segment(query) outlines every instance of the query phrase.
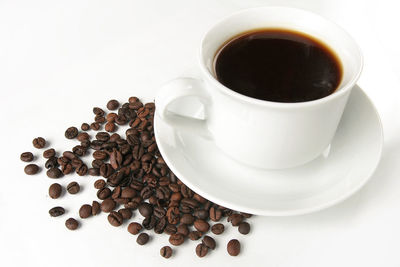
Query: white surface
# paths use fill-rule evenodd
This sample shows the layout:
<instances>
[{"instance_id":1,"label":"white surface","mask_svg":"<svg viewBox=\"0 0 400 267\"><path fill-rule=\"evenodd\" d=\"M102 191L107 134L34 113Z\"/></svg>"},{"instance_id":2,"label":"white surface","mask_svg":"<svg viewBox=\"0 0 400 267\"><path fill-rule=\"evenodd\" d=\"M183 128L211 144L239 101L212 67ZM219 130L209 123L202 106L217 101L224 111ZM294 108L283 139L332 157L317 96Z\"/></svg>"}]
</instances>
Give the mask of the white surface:
<instances>
[{"instance_id":1,"label":"white surface","mask_svg":"<svg viewBox=\"0 0 400 267\"><path fill-rule=\"evenodd\" d=\"M344 200L360 189L369 179L375 170L380 160L383 143L382 130L380 120L373 105L360 88L356 86L353 90L337 131L329 147L319 157L308 163L298 167L280 170L268 170L256 168L241 164L229 157L218 148L213 139L202 137L195 132L181 129L174 124L167 124L158 111L154 124L156 138L160 152L171 169L186 185L199 194L216 203L232 209L253 214L268 216L287 216L311 213L334 205Z\"/></svg>"},{"instance_id":2,"label":"white surface","mask_svg":"<svg viewBox=\"0 0 400 267\"><path fill-rule=\"evenodd\" d=\"M2 124L1 146L0 229L0 259L3 266L140 266L148 256L148 266L199 266L203 265L216 266L300 266L399 266L400 224L400 93L399 82L400 38L398 34L399 17L397 1L383 1L259 0L216 0L122 1L77 0L63 1L45 0L32 1L0 0L0 84ZM206 258L200 259L194 255L195 241L177 249L174 259L164 260L158 255L159 248L168 242L166 236L154 238L146 247L139 247L123 227L116 229L108 225L105 214L86 220L79 231L72 232L65 230L64 221L68 216L76 216L80 204L90 202L96 197L92 188L93 178L69 176L59 180L64 185L75 179L85 186L81 194L74 196L67 195L58 200L50 200L46 191L51 181L42 173L34 177L25 176L18 154L27 150L32 150L31 141L33 137L41 135L48 138L58 151L72 147L73 143L65 140L62 133L69 126L92 120L91 107L96 105L103 106L111 96L124 101L131 94L153 99L158 85L194 67L200 35L219 18L242 8L278 3L306 8L331 18L347 29L360 45L365 57L365 67L359 83L373 100L381 116L385 134L385 148L382 160L373 178L359 193L337 206L314 214L288 218L258 217L251 218L252 233L245 237L241 236L232 228L218 239L218 248ZM226 241L235 237L242 241L242 254L236 258L228 256L225 250ZM46 212L54 205L65 205L69 213L61 218L50 218Z\"/></svg>"}]
</instances>

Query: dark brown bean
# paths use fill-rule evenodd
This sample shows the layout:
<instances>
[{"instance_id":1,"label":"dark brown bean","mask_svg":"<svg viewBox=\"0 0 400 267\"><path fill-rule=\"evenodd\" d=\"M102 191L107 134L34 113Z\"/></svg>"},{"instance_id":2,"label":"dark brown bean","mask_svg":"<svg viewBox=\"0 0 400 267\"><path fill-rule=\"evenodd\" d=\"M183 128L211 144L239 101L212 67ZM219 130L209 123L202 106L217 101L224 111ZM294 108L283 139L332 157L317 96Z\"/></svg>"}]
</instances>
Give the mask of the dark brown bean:
<instances>
[{"instance_id":1,"label":"dark brown bean","mask_svg":"<svg viewBox=\"0 0 400 267\"><path fill-rule=\"evenodd\" d=\"M56 153L54 149L53 148L49 148L51 149L48 149L43 152L43 156L44 158L48 159L55 156Z\"/></svg>"},{"instance_id":2,"label":"dark brown bean","mask_svg":"<svg viewBox=\"0 0 400 267\"><path fill-rule=\"evenodd\" d=\"M198 220L194 221L194 226L196 229L197 230L203 233L207 232L209 230L210 226L207 222L203 220L197 219Z\"/></svg>"},{"instance_id":3,"label":"dark brown bean","mask_svg":"<svg viewBox=\"0 0 400 267\"><path fill-rule=\"evenodd\" d=\"M241 246L240 247L240 243L237 239L233 239L229 241L227 245L227 250L229 254L229 255L233 256L237 256L240 252Z\"/></svg>"},{"instance_id":4,"label":"dark brown bean","mask_svg":"<svg viewBox=\"0 0 400 267\"><path fill-rule=\"evenodd\" d=\"M193 241L200 239L202 235L202 233L198 231L193 231L189 233L189 239L191 239Z\"/></svg>"},{"instance_id":5,"label":"dark brown bean","mask_svg":"<svg viewBox=\"0 0 400 267\"><path fill-rule=\"evenodd\" d=\"M55 217L57 217L63 215L65 212L64 208L60 207L55 207L49 210L49 212L50 216Z\"/></svg>"},{"instance_id":6,"label":"dark brown bean","mask_svg":"<svg viewBox=\"0 0 400 267\"><path fill-rule=\"evenodd\" d=\"M112 226L117 227L123 224L123 218L121 214L115 211L111 211L107 218L109 222Z\"/></svg>"},{"instance_id":7,"label":"dark brown bean","mask_svg":"<svg viewBox=\"0 0 400 267\"><path fill-rule=\"evenodd\" d=\"M91 205L87 204L83 204L79 210L79 216L84 219L85 218L87 218L91 216L92 214L92 209Z\"/></svg>"},{"instance_id":8,"label":"dark brown bean","mask_svg":"<svg viewBox=\"0 0 400 267\"><path fill-rule=\"evenodd\" d=\"M196 255L199 257L203 257L207 255L208 251L208 247L201 243L196 246Z\"/></svg>"},{"instance_id":9,"label":"dark brown bean","mask_svg":"<svg viewBox=\"0 0 400 267\"><path fill-rule=\"evenodd\" d=\"M171 247L169 246L165 246L161 248L160 251L160 255L165 258L170 258L172 255L173 251Z\"/></svg>"},{"instance_id":10,"label":"dark brown bean","mask_svg":"<svg viewBox=\"0 0 400 267\"><path fill-rule=\"evenodd\" d=\"M65 137L68 139L75 139L73 138L77 137L78 133L78 129L75 127L69 127L65 132Z\"/></svg>"},{"instance_id":11,"label":"dark brown bean","mask_svg":"<svg viewBox=\"0 0 400 267\"><path fill-rule=\"evenodd\" d=\"M108 100L107 107L110 110L114 110L118 109L119 106L119 102L117 100L113 99L109 101Z\"/></svg>"},{"instance_id":12,"label":"dark brown bean","mask_svg":"<svg viewBox=\"0 0 400 267\"><path fill-rule=\"evenodd\" d=\"M44 148L46 145L46 141L45 139L41 137L38 137L34 139L33 140L32 142L34 147L38 149Z\"/></svg>"},{"instance_id":13,"label":"dark brown bean","mask_svg":"<svg viewBox=\"0 0 400 267\"><path fill-rule=\"evenodd\" d=\"M46 173L49 178L51 178L55 179L59 178L63 175L62 171L58 168L50 168Z\"/></svg>"},{"instance_id":14,"label":"dark brown bean","mask_svg":"<svg viewBox=\"0 0 400 267\"><path fill-rule=\"evenodd\" d=\"M215 249L216 245L216 244L215 240L211 237L207 235L206 234L203 238L202 243L209 248L213 250Z\"/></svg>"},{"instance_id":15,"label":"dark brown bean","mask_svg":"<svg viewBox=\"0 0 400 267\"><path fill-rule=\"evenodd\" d=\"M78 183L74 181L70 183L67 186L67 191L71 194L76 194L80 191L80 187Z\"/></svg>"},{"instance_id":16,"label":"dark brown bean","mask_svg":"<svg viewBox=\"0 0 400 267\"><path fill-rule=\"evenodd\" d=\"M21 154L20 159L25 162L29 162L33 161L34 157L32 153L30 152L25 152Z\"/></svg>"},{"instance_id":17,"label":"dark brown bean","mask_svg":"<svg viewBox=\"0 0 400 267\"><path fill-rule=\"evenodd\" d=\"M116 207L116 203L113 199L109 198L110 199L105 199L101 204L101 209L103 212L107 212L107 213L112 211Z\"/></svg>"},{"instance_id":18,"label":"dark brown bean","mask_svg":"<svg viewBox=\"0 0 400 267\"><path fill-rule=\"evenodd\" d=\"M93 201L92 204L92 214L93 216L99 214L101 209L100 205L101 204L96 201Z\"/></svg>"},{"instance_id":19,"label":"dark brown bean","mask_svg":"<svg viewBox=\"0 0 400 267\"><path fill-rule=\"evenodd\" d=\"M65 223L66 227L70 230L76 230L79 226L79 225L78 221L73 218L68 218L70 219L67 219Z\"/></svg>"},{"instance_id":20,"label":"dark brown bean","mask_svg":"<svg viewBox=\"0 0 400 267\"><path fill-rule=\"evenodd\" d=\"M90 129L90 125L87 123L82 123L81 128L81 130L86 131L88 131Z\"/></svg>"},{"instance_id":21,"label":"dark brown bean","mask_svg":"<svg viewBox=\"0 0 400 267\"><path fill-rule=\"evenodd\" d=\"M175 246L178 246L184 243L184 237L183 235L179 233L175 233L175 234L170 235L169 240L170 243Z\"/></svg>"},{"instance_id":22,"label":"dark brown bean","mask_svg":"<svg viewBox=\"0 0 400 267\"><path fill-rule=\"evenodd\" d=\"M129 224L127 230L128 228L128 232L134 235L138 234L142 229L143 228L142 225L136 222L133 222Z\"/></svg>"},{"instance_id":23,"label":"dark brown bean","mask_svg":"<svg viewBox=\"0 0 400 267\"><path fill-rule=\"evenodd\" d=\"M100 189L97 191L97 196L100 200L104 200L111 196L111 190L109 188L105 187Z\"/></svg>"},{"instance_id":24,"label":"dark brown bean","mask_svg":"<svg viewBox=\"0 0 400 267\"><path fill-rule=\"evenodd\" d=\"M94 186L96 189L101 189L105 187L106 183L103 179L99 179L95 181Z\"/></svg>"},{"instance_id":25,"label":"dark brown bean","mask_svg":"<svg viewBox=\"0 0 400 267\"><path fill-rule=\"evenodd\" d=\"M121 208L123 209L118 210L118 214L119 213L122 215L123 219L128 220L132 217L133 214L131 210L126 208Z\"/></svg>"},{"instance_id":26,"label":"dark brown bean","mask_svg":"<svg viewBox=\"0 0 400 267\"><path fill-rule=\"evenodd\" d=\"M149 235L146 233L142 233L138 235L137 240L136 240L139 245L145 245L149 240Z\"/></svg>"},{"instance_id":27,"label":"dark brown bean","mask_svg":"<svg viewBox=\"0 0 400 267\"><path fill-rule=\"evenodd\" d=\"M250 232L250 225L246 222L241 222L239 225L238 230L241 234L246 235Z\"/></svg>"},{"instance_id":28,"label":"dark brown bean","mask_svg":"<svg viewBox=\"0 0 400 267\"><path fill-rule=\"evenodd\" d=\"M224 231L224 225L220 223L216 223L218 224L214 224L211 228L212 233L216 234L214 235L219 235L223 233Z\"/></svg>"},{"instance_id":29,"label":"dark brown bean","mask_svg":"<svg viewBox=\"0 0 400 267\"><path fill-rule=\"evenodd\" d=\"M243 215L239 214L232 214L228 217L227 221L230 222L231 222L232 226L238 226L243 220Z\"/></svg>"},{"instance_id":30,"label":"dark brown bean","mask_svg":"<svg viewBox=\"0 0 400 267\"><path fill-rule=\"evenodd\" d=\"M24 171L27 175L33 175L39 172L39 168L38 165L34 164L29 164L25 166Z\"/></svg>"},{"instance_id":31,"label":"dark brown bean","mask_svg":"<svg viewBox=\"0 0 400 267\"><path fill-rule=\"evenodd\" d=\"M62 192L62 187L61 185L57 183L53 183L49 188L49 195L52 199L56 199L59 198Z\"/></svg>"}]
</instances>

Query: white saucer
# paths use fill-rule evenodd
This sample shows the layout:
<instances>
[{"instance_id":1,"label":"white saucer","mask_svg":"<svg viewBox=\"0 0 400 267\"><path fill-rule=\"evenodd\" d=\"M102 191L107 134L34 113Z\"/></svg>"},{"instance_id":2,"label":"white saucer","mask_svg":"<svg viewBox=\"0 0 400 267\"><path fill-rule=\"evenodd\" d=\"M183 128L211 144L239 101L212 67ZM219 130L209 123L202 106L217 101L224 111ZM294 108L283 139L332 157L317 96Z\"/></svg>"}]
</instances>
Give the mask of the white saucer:
<instances>
[{"instance_id":1,"label":"white saucer","mask_svg":"<svg viewBox=\"0 0 400 267\"><path fill-rule=\"evenodd\" d=\"M156 115L155 120L155 134L159 149L164 159L172 170L186 185L199 194L216 203L232 209L257 215L280 216L286 216L310 213L329 207L342 201L356 192L369 180L380 160L383 143L383 134L380 119L371 101L360 88L356 86L353 90L334 139L329 149L317 159L303 166L284 170L262 170L243 165L231 159L221 152L212 141L199 137L176 131L164 122Z\"/></svg>"}]
</instances>

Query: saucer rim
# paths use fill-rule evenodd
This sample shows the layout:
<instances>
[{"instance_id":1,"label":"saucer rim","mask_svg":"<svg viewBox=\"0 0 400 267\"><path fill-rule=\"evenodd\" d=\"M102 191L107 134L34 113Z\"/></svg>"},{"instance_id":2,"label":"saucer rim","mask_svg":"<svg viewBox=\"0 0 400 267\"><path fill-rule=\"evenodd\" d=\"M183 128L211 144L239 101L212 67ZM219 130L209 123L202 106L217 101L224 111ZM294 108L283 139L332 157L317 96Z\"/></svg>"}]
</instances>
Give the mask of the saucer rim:
<instances>
[{"instance_id":1,"label":"saucer rim","mask_svg":"<svg viewBox=\"0 0 400 267\"><path fill-rule=\"evenodd\" d=\"M373 110L376 117L379 130L379 153L377 156L375 166L371 169L370 174L365 176L360 183L351 190L339 197L312 207L281 211L262 209L255 209L250 207L246 207L235 204L229 203L214 196L207 193L195 186L183 176L177 168L170 162L169 158L164 156L166 154L163 146L158 145L158 148L164 160L177 177L191 189L207 199L219 205L235 210L262 216L283 217L303 215L320 211L326 209L342 202L358 192L371 178L376 171L378 167L382 157L384 140L384 136L382 122L376 107L366 93L362 90L360 86L356 85L352 90L358 90L362 93ZM158 135L158 121L162 119L156 113L154 121L154 132L156 140L159 140Z\"/></svg>"}]
</instances>

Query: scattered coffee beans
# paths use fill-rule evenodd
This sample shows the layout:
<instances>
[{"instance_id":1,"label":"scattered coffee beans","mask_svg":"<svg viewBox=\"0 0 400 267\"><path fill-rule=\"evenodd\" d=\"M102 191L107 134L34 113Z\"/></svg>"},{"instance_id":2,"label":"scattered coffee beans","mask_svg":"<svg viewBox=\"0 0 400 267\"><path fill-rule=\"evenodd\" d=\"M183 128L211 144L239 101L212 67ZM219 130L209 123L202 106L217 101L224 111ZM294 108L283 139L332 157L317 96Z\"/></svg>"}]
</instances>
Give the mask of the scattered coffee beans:
<instances>
[{"instance_id":1,"label":"scattered coffee beans","mask_svg":"<svg viewBox=\"0 0 400 267\"><path fill-rule=\"evenodd\" d=\"M45 139L41 137L38 137L34 139L33 140L32 142L34 147L39 149L44 148L46 144L46 140Z\"/></svg>"},{"instance_id":2,"label":"scattered coffee beans","mask_svg":"<svg viewBox=\"0 0 400 267\"><path fill-rule=\"evenodd\" d=\"M212 233L216 234L214 235L219 235L223 233L224 231L224 225L220 223L218 223L214 225L211 228Z\"/></svg>"},{"instance_id":3,"label":"scattered coffee beans","mask_svg":"<svg viewBox=\"0 0 400 267\"><path fill-rule=\"evenodd\" d=\"M84 204L84 206L83 204L79 210L79 216L83 219L90 217L92 214L92 207L88 204Z\"/></svg>"},{"instance_id":4,"label":"scattered coffee beans","mask_svg":"<svg viewBox=\"0 0 400 267\"><path fill-rule=\"evenodd\" d=\"M61 185L57 183L53 183L49 188L49 195L52 199L56 199L59 198L62 192L62 187Z\"/></svg>"},{"instance_id":5,"label":"scattered coffee beans","mask_svg":"<svg viewBox=\"0 0 400 267\"><path fill-rule=\"evenodd\" d=\"M240 252L240 244L238 240L237 239L233 239L229 241L227 245L227 250L229 254L229 255L233 256L237 256Z\"/></svg>"},{"instance_id":6,"label":"scattered coffee beans","mask_svg":"<svg viewBox=\"0 0 400 267\"><path fill-rule=\"evenodd\" d=\"M92 203L92 215L94 216L100 213L101 207L99 203L100 202L94 201Z\"/></svg>"},{"instance_id":7,"label":"scattered coffee beans","mask_svg":"<svg viewBox=\"0 0 400 267\"><path fill-rule=\"evenodd\" d=\"M48 169L46 173L49 178L54 178L52 179L60 178L63 174L59 168L53 167L53 168Z\"/></svg>"},{"instance_id":8,"label":"scattered coffee beans","mask_svg":"<svg viewBox=\"0 0 400 267\"><path fill-rule=\"evenodd\" d=\"M203 237L202 243L210 249L214 250L216 246L216 244L215 240L211 237L207 235Z\"/></svg>"},{"instance_id":9,"label":"scattered coffee beans","mask_svg":"<svg viewBox=\"0 0 400 267\"><path fill-rule=\"evenodd\" d=\"M77 137L78 133L78 129L75 127L69 127L65 132L65 137L68 139L75 139L73 138Z\"/></svg>"},{"instance_id":10,"label":"scattered coffee beans","mask_svg":"<svg viewBox=\"0 0 400 267\"><path fill-rule=\"evenodd\" d=\"M123 218L121 214L117 212L113 211L111 211L107 218L108 218L109 223L113 226L117 227L123 224Z\"/></svg>"},{"instance_id":11,"label":"scattered coffee beans","mask_svg":"<svg viewBox=\"0 0 400 267\"><path fill-rule=\"evenodd\" d=\"M116 206L116 202L112 199L108 198L110 199L105 199L101 204L101 209L103 212L107 212L108 213L112 211Z\"/></svg>"},{"instance_id":12,"label":"scattered coffee beans","mask_svg":"<svg viewBox=\"0 0 400 267\"><path fill-rule=\"evenodd\" d=\"M250 232L250 225L246 222L241 222L239 225L238 230L241 234L246 235Z\"/></svg>"},{"instance_id":13,"label":"scattered coffee beans","mask_svg":"<svg viewBox=\"0 0 400 267\"><path fill-rule=\"evenodd\" d=\"M43 152L43 157L47 159L48 159L55 156L55 152L56 153L54 149L52 148L48 149Z\"/></svg>"},{"instance_id":14,"label":"scattered coffee beans","mask_svg":"<svg viewBox=\"0 0 400 267\"><path fill-rule=\"evenodd\" d=\"M34 157L32 153L30 152L25 152L21 154L20 159L25 162L29 162L33 161Z\"/></svg>"},{"instance_id":15,"label":"scattered coffee beans","mask_svg":"<svg viewBox=\"0 0 400 267\"><path fill-rule=\"evenodd\" d=\"M114 100L110 100L107 104L107 108L110 110L115 110L119 107L119 103L118 101L113 99Z\"/></svg>"},{"instance_id":16,"label":"scattered coffee beans","mask_svg":"<svg viewBox=\"0 0 400 267\"><path fill-rule=\"evenodd\" d=\"M77 229L79 225L78 221L73 218L70 218L66 220L65 225L69 230L75 230Z\"/></svg>"},{"instance_id":17,"label":"scattered coffee beans","mask_svg":"<svg viewBox=\"0 0 400 267\"><path fill-rule=\"evenodd\" d=\"M142 225L136 222L133 222L129 224L127 230L128 228L128 232L134 235L138 234L142 229L143 228Z\"/></svg>"},{"instance_id":18,"label":"scattered coffee beans","mask_svg":"<svg viewBox=\"0 0 400 267\"><path fill-rule=\"evenodd\" d=\"M88 131L90 129L90 125L87 123L82 123L81 128L82 131Z\"/></svg>"},{"instance_id":19,"label":"scattered coffee beans","mask_svg":"<svg viewBox=\"0 0 400 267\"><path fill-rule=\"evenodd\" d=\"M207 255L208 251L208 247L206 246L202 243L201 243L196 246L196 255L199 257L203 257Z\"/></svg>"},{"instance_id":20,"label":"scattered coffee beans","mask_svg":"<svg viewBox=\"0 0 400 267\"><path fill-rule=\"evenodd\" d=\"M55 217L57 217L63 215L65 212L64 208L60 207L55 207L49 210L49 212L50 216Z\"/></svg>"},{"instance_id":21,"label":"scattered coffee beans","mask_svg":"<svg viewBox=\"0 0 400 267\"><path fill-rule=\"evenodd\" d=\"M68 184L67 187L67 191L71 194L76 194L80 191L80 187L78 183L76 182L72 182Z\"/></svg>"},{"instance_id":22,"label":"scattered coffee beans","mask_svg":"<svg viewBox=\"0 0 400 267\"><path fill-rule=\"evenodd\" d=\"M136 240L139 245L145 245L149 240L149 235L146 233L142 233L138 235L137 240Z\"/></svg>"},{"instance_id":23,"label":"scattered coffee beans","mask_svg":"<svg viewBox=\"0 0 400 267\"><path fill-rule=\"evenodd\" d=\"M171 247L169 246L165 246L161 248L160 251L160 255L165 258L170 258L172 256L172 252L173 252Z\"/></svg>"},{"instance_id":24,"label":"scattered coffee beans","mask_svg":"<svg viewBox=\"0 0 400 267\"><path fill-rule=\"evenodd\" d=\"M37 173L38 173L39 169L38 165L34 164L29 164L25 166L24 171L27 175L33 175Z\"/></svg>"},{"instance_id":25,"label":"scattered coffee beans","mask_svg":"<svg viewBox=\"0 0 400 267\"><path fill-rule=\"evenodd\" d=\"M175 246L178 246L184 243L184 237L183 235L179 233L175 233L175 234L170 235L169 240L170 243Z\"/></svg>"}]
</instances>

